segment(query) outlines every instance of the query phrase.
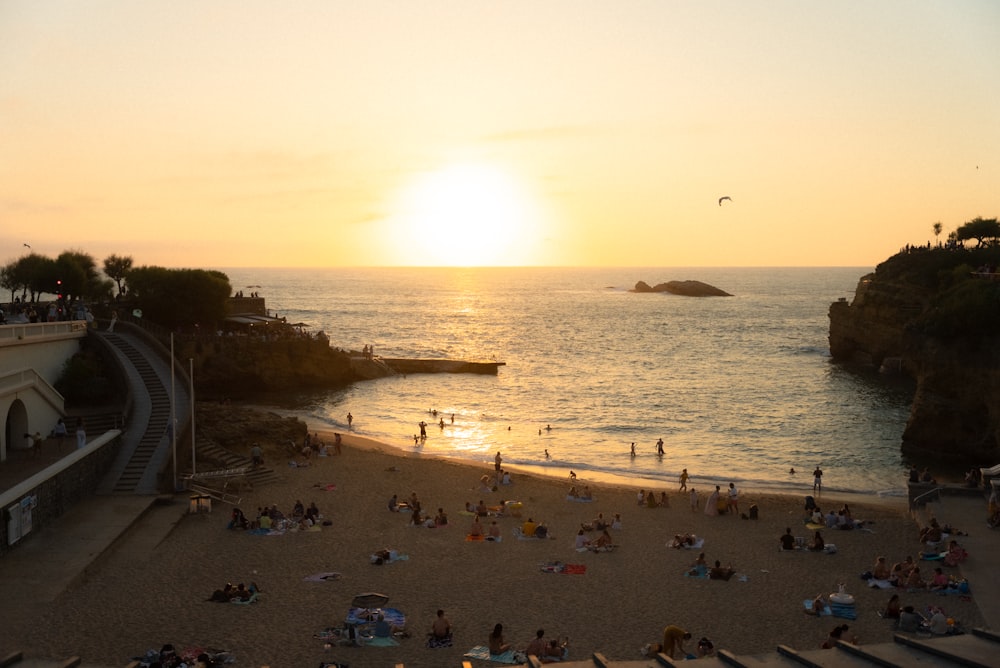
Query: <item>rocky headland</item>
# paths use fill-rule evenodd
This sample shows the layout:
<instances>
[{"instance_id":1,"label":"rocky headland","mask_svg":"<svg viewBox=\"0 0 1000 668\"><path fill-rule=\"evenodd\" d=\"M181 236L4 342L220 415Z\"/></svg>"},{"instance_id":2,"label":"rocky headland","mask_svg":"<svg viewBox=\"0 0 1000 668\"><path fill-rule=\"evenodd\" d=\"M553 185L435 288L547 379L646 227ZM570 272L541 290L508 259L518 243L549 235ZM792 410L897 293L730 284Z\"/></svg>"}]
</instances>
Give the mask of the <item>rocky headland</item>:
<instances>
[{"instance_id":1,"label":"rocky headland","mask_svg":"<svg viewBox=\"0 0 1000 668\"><path fill-rule=\"evenodd\" d=\"M637 282L631 292L642 293L666 293L683 296L699 297L728 296L732 295L716 287L700 281L692 280L678 281L674 280L652 286L643 281Z\"/></svg>"},{"instance_id":2,"label":"rocky headland","mask_svg":"<svg viewBox=\"0 0 1000 668\"><path fill-rule=\"evenodd\" d=\"M874 273L861 277L851 302L844 298L830 305L829 345L834 361L850 367L905 374L914 380L916 385L909 419L902 435L902 451L909 456L991 466L1000 462L1000 284L1000 274L980 271L984 267L996 267L1000 259L1000 248L918 248L899 253L879 265Z\"/></svg>"}]
</instances>

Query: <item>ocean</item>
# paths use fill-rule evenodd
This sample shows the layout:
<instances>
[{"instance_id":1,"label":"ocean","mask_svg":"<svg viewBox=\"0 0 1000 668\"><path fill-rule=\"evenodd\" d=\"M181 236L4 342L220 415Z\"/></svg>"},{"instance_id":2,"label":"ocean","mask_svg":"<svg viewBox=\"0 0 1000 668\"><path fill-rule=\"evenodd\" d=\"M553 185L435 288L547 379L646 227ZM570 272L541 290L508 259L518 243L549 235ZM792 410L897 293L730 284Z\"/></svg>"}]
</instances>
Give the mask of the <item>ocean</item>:
<instances>
[{"instance_id":1,"label":"ocean","mask_svg":"<svg viewBox=\"0 0 1000 668\"><path fill-rule=\"evenodd\" d=\"M852 299L858 280L872 268L440 268L224 269L235 290L260 293L272 313L328 334L334 347L357 351L370 344L377 356L504 361L497 375L417 374L360 382L340 391L294 393L280 397L281 409L346 432L346 415L353 414L353 431L407 451L491 464L497 450L511 469L526 469L565 479L573 470L580 479L675 490L681 469L686 468L696 489L733 482L746 492L811 493L813 468L822 467L824 490L887 496L905 495L906 467L899 450L914 388L906 380L854 374L831 362L828 346L828 306L841 297ZM701 298L629 292L640 279L651 285L671 280L697 280L719 287L733 297ZM429 423L426 442L413 445L420 421ZM663 439L664 455L657 455L657 440Z\"/></svg>"}]
</instances>

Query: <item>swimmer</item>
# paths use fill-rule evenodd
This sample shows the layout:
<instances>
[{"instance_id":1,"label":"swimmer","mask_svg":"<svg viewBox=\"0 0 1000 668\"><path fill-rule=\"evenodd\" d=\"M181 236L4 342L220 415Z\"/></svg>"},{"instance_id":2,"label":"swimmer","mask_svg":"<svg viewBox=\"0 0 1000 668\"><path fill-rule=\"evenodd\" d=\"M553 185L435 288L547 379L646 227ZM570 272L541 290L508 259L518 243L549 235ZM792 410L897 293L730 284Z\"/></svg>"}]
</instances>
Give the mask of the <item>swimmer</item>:
<instances>
[{"instance_id":1,"label":"swimmer","mask_svg":"<svg viewBox=\"0 0 1000 668\"><path fill-rule=\"evenodd\" d=\"M545 458L546 460L551 459L551 457L549 452L546 448L544 452Z\"/></svg>"},{"instance_id":2,"label":"swimmer","mask_svg":"<svg viewBox=\"0 0 1000 668\"><path fill-rule=\"evenodd\" d=\"M794 475L796 472L793 466L789 471L789 475Z\"/></svg>"},{"instance_id":3,"label":"swimmer","mask_svg":"<svg viewBox=\"0 0 1000 668\"><path fill-rule=\"evenodd\" d=\"M545 429L547 430L545 431L551 431L552 429L551 425L547 425Z\"/></svg>"},{"instance_id":4,"label":"swimmer","mask_svg":"<svg viewBox=\"0 0 1000 668\"><path fill-rule=\"evenodd\" d=\"M632 442L631 445L631 457L633 458L636 456L635 443L636 442Z\"/></svg>"}]
</instances>

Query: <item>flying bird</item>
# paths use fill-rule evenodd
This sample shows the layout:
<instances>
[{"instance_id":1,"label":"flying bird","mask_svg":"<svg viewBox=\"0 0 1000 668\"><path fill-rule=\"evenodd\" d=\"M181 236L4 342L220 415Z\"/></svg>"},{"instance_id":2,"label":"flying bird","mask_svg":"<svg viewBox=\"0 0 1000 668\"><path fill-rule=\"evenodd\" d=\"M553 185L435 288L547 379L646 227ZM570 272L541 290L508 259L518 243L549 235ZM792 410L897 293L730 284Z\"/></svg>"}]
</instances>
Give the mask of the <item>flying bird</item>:
<instances>
[{"instance_id":1,"label":"flying bird","mask_svg":"<svg viewBox=\"0 0 1000 668\"><path fill-rule=\"evenodd\" d=\"M718 202L719 206L722 206L722 202L725 200L732 201L731 197L727 196L724 196L719 198Z\"/></svg>"},{"instance_id":2,"label":"flying bird","mask_svg":"<svg viewBox=\"0 0 1000 668\"><path fill-rule=\"evenodd\" d=\"M26 243L23 243L23 246L29 248L29 249L31 248L30 244Z\"/></svg>"}]
</instances>

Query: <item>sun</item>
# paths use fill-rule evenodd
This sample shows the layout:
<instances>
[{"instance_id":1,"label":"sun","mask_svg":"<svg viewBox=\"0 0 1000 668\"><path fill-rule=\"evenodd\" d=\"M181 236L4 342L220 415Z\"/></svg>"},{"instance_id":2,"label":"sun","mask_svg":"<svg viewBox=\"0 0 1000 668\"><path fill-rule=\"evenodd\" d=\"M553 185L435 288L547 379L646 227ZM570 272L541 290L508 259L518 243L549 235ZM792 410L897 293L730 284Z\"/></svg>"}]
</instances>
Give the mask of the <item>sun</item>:
<instances>
[{"instance_id":1,"label":"sun","mask_svg":"<svg viewBox=\"0 0 1000 668\"><path fill-rule=\"evenodd\" d=\"M420 175L409 184L402 194L395 229L399 236L395 241L401 254L401 264L416 266L517 266L534 263L540 221L537 208L523 186L506 171L493 165L481 163L458 163Z\"/></svg>"}]
</instances>

